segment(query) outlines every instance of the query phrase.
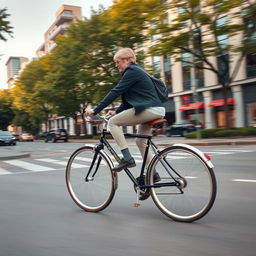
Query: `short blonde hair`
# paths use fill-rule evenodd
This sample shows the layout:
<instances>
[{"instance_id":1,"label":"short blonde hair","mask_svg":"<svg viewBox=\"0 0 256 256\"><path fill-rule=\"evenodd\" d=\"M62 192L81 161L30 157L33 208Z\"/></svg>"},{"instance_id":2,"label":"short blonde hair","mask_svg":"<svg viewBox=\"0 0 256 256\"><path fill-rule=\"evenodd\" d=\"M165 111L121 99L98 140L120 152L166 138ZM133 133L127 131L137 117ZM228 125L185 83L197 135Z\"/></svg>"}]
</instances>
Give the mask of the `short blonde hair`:
<instances>
[{"instance_id":1,"label":"short blonde hair","mask_svg":"<svg viewBox=\"0 0 256 256\"><path fill-rule=\"evenodd\" d=\"M130 48L120 48L122 49L118 50L114 56L113 60L114 59L115 62L118 58L125 59L131 59L132 62L136 63L136 57L134 51Z\"/></svg>"}]
</instances>

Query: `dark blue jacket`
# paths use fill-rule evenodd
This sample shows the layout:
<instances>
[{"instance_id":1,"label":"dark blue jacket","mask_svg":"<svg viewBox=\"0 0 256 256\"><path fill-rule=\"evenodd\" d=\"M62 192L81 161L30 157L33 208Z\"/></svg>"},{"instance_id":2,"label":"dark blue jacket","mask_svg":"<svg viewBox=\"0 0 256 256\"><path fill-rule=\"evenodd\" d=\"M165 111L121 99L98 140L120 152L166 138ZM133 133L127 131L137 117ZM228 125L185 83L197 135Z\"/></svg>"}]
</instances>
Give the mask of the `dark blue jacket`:
<instances>
[{"instance_id":1,"label":"dark blue jacket","mask_svg":"<svg viewBox=\"0 0 256 256\"><path fill-rule=\"evenodd\" d=\"M122 79L119 82L104 98L94 110L94 113L97 114L98 113L114 101L117 97L121 96L122 100L122 104L119 107L116 112L118 113L124 110L134 107L135 109L135 114L137 114L148 108L153 107L162 107L163 105L158 96L155 88L150 78L144 70L138 65L133 63L129 66L125 70L122 75Z\"/></svg>"}]
</instances>

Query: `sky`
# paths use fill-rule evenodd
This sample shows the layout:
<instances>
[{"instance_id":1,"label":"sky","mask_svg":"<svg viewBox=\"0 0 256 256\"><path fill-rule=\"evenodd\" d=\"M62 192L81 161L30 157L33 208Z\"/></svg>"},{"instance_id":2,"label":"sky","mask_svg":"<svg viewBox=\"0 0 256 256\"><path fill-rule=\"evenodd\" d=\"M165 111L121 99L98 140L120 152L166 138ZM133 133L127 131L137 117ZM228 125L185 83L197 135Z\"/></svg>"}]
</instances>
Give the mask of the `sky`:
<instances>
[{"instance_id":1,"label":"sky","mask_svg":"<svg viewBox=\"0 0 256 256\"><path fill-rule=\"evenodd\" d=\"M50 26L55 20L55 14L56 12L62 4L73 5L82 7L82 13L83 17L90 18L91 8L98 10L99 5L101 4L106 7L108 7L112 4L112 0L40 0L0 0L0 9L7 8L7 13L11 15L8 18L13 28L13 38L5 34L7 37L7 42L0 41L0 89L7 88L6 81L6 73L7 73L5 64L10 56L22 56L30 59L35 56L36 50L41 46L44 41L44 34Z\"/></svg>"}]
</instances>

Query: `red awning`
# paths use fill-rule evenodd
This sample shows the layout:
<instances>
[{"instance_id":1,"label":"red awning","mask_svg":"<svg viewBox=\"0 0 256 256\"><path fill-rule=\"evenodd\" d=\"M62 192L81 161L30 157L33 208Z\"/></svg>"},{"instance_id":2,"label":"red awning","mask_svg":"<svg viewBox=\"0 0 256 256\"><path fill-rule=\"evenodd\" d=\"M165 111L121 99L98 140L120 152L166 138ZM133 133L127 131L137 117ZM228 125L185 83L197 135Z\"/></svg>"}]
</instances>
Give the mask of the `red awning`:
<instances>
[{"instance_id":1,"label":"red awning","mask_svg":"<svg viewBox=\"0 0 256 256\"><path fill-rule=\"evenodd\" d=\"M179 109L181 111L190 110L199 109L203 109L204 107L204 102L197 102L195 103L191 103L187 105L181 105Z\"/></svg>"},{"instance_id":2,"label":"red awning","mask_svg":"<svg viewBox=\"0 0 256 256\"><path fill-rule=\"evenodd\" d=\"M208 106L210 107L214 107L223 106L224 104L224 99L219 99L217 100L213 100L210 102ZM234 98L228 98L227 100L227 104L230 105L234 105L235 103L235 102Z\"/></svg>"}]
</instances>

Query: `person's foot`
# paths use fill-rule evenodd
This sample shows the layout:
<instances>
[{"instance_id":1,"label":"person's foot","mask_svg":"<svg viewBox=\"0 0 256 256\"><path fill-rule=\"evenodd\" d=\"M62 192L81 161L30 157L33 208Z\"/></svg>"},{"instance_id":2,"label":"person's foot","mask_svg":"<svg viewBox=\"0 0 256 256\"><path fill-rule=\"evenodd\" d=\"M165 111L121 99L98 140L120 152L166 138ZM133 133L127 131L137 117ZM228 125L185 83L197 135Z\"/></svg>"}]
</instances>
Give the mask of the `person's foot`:
<instances>
[{"instance_id":1,"label":"person's foot","mask_svg":"<svg viewBox=\"0 0 256 256\"><path fill-rule=\"evenodd\" d=\"M139 200L143 201L144 200L148 199L148 198L150 195L149 189L148 188L145 192L141 192L139 196ZM153 182L155 183L160 181L161 180L160 176L156 171L153 177ZM139 178L138 176L137 181Z\"/></svg>"},{"instance_id":2,"label":"person's foot","mask_svg":"<svg viewBox=\"0 0 256 256\"><path fill-rule=\"evenodd\" d=\"M123 159L122 158L119 164L115 167L112 170L112 171L119 172L124 169L127 168L135 167L136 165L134 158L132 158L128 161Z\"/></svg>"}]
</instances>

